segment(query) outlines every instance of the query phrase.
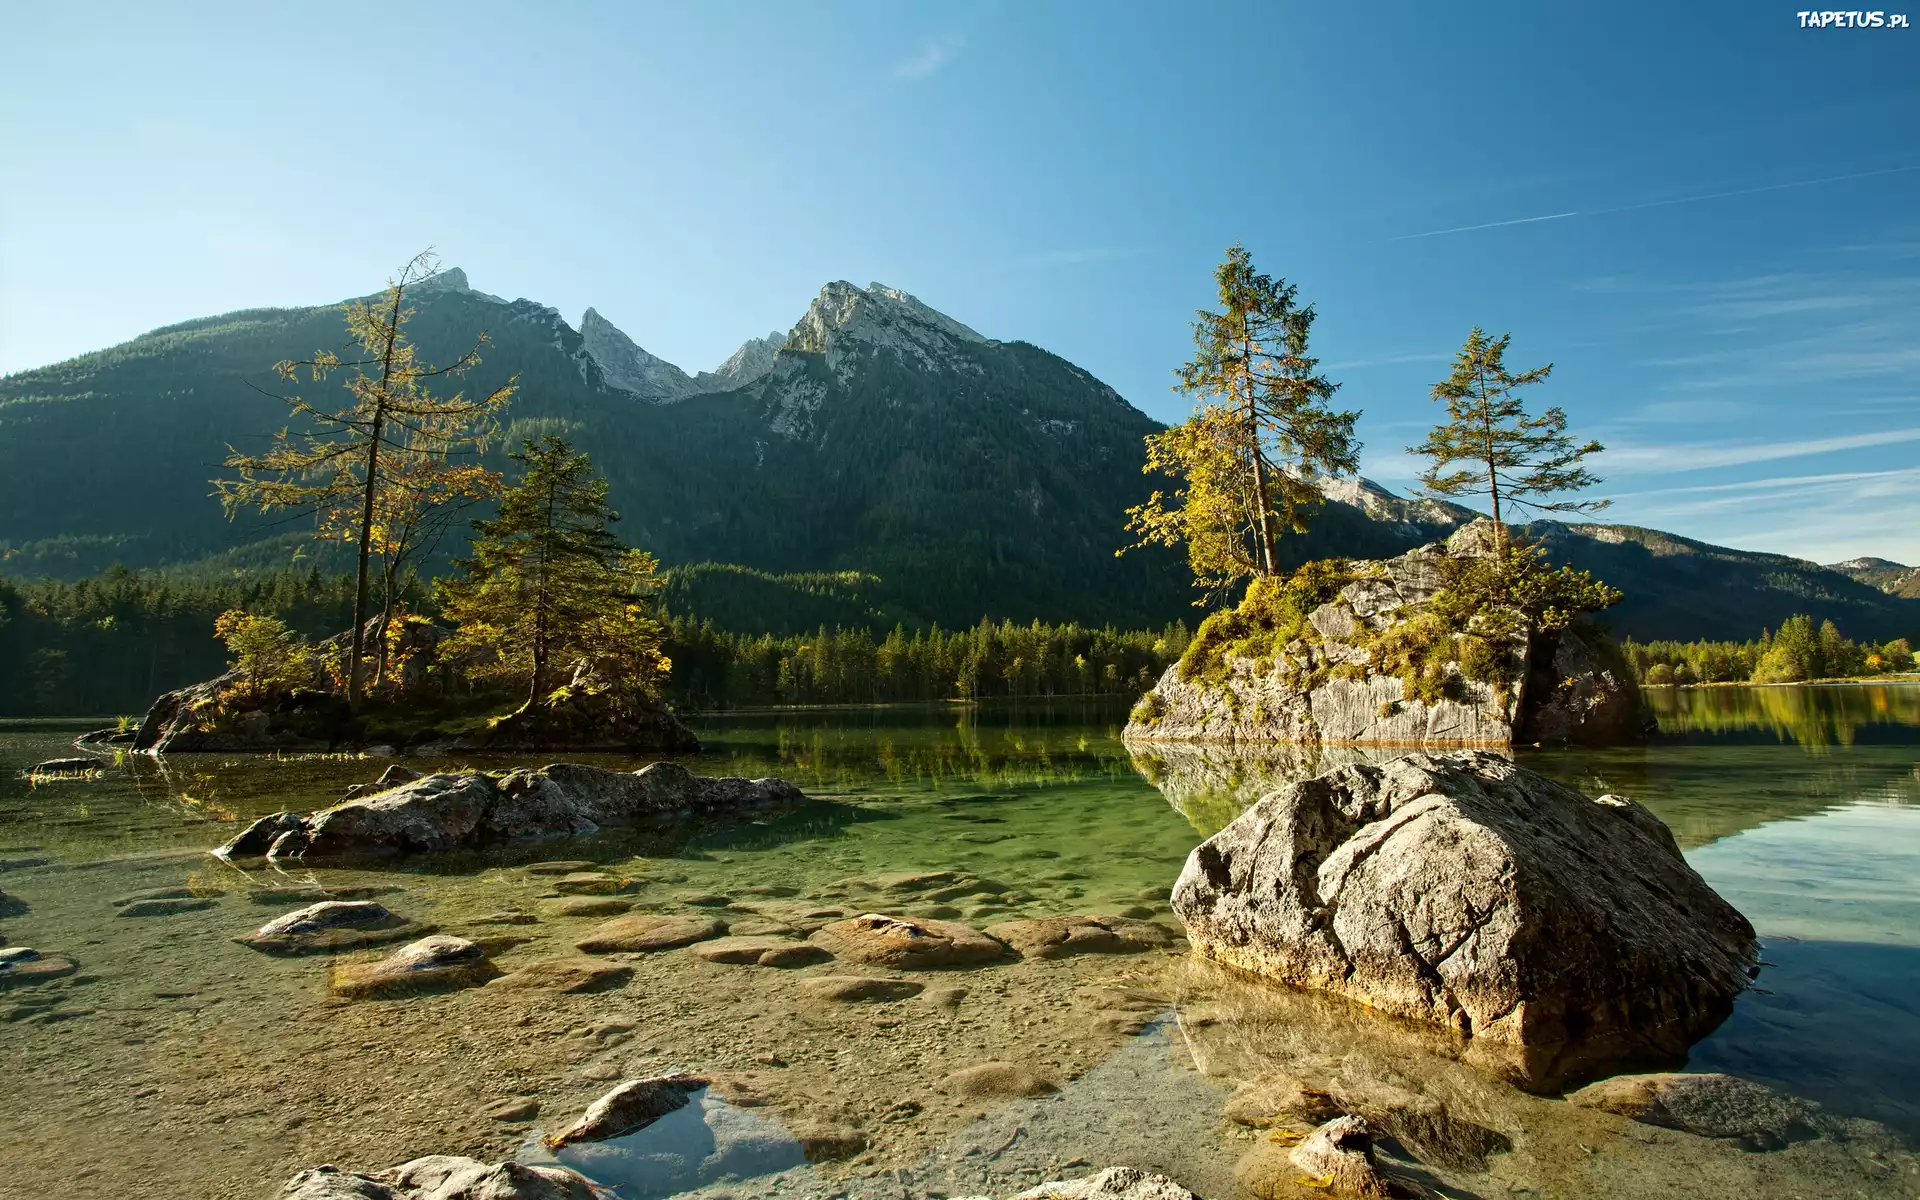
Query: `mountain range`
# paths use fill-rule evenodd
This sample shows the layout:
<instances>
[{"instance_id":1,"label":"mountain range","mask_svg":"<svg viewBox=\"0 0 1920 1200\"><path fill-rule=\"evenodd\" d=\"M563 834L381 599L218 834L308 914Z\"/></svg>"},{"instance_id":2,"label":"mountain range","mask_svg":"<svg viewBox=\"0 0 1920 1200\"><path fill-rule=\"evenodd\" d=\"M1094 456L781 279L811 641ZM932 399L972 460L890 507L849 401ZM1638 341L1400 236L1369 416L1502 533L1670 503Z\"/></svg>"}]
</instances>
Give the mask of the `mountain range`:
<instances>
[{"instance_id":1,"label":"mountain range","mask_svg":"<svg viewBox=\"0 0 1920 1200\"><path fill-rule=\"evenodd\" d=\"M427 358L445 361L487 331L484 360L463 385L481 391L517 373L521 386L491 458L526 437L558 432L586 450L609 480L625 540L655 552L671 569L668 602L739 630L787 632L822 624L971 624L983 617L1143 625L1196 616L1179 556L1155 548L1121 556L1123 511L1149 493L1142 440L1160 426L1087 371L1028 342L993 340L893 287L829 282L790 330L750 339L715 369L691 373L652 354L592 308L575 327L550 306L478 292L456 268L410 294L418 312L409 329ZM224 518L209 486L229 448L256 449L287 420L271 364L342 343L340 306L246 310L167 326L110 349L0 379L0 573L77 578L112 563L210 570L281 565L303 557L334 565L296 523ZM1629 595L1608 618L1638 637L1751 637L1798 611L1835 620L1850 636L1883 638L1920 632L1920 580L1900 565L1864 559L1830 568L1781 556L1742 552L1630 526L1539 522L1533 530L1558 559L1591 569ZM1336 480L1310 534L1286 540L1291 558L1386 556L1442 535L1475 514L1455 504L1398 497L1366 480Z\"/></svg>"}]
</instances>

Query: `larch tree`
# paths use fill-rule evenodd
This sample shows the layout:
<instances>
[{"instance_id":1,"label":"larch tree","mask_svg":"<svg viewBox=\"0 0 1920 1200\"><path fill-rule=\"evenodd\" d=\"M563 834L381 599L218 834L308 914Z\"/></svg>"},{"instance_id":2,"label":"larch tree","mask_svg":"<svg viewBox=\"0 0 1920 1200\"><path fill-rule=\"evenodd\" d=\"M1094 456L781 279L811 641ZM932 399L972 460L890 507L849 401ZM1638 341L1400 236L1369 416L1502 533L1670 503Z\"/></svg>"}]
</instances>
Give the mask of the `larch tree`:
<instances>
[{"instance_id":1,"label":"larch tree","mask_svg":"<svg viewBox=\"0 0 1920 1200\"><path fill-rule=\"evenodd\" d=\"M514 395L517 376L483 395L434 396L435 384L478 367L487 335L481 332L470 349L448 364L437 366L422 361L404 328L416 311L406 305L407 294L438 275L438 257L426 250L402 267L379 297L348 302L344 316L355 356L320 350L310 360L283 360L273 368L282 380L322 382L337 371L347 372L345 402L332 407L297 395L280 395L299 427L283 427L263 454L244 454L231 447L224 464L238 476L213 481L230 517L245 509L315 513L320 537L348 537L356 546L356 585L347 677L349 711L359 712L364 688L363 652L371 563L378 553L387 560L386 577L397 578L401 562L420 544L417 537L396 539L383 533L382 515L412 511L417 526L437 504L460 502L476 481L451 459L456 455L483 450L495 427L495 417ZM456 472L429 484L438 472ZM387 611L391 616L392 590L388 588Z\"/></svg>"},{"instance_id":2,"label":"larch tree","mask_svg":"<svg viewBox=\"0 0 1920 1200\"><path fill-rule=\"evenodd\" d=\"M653 556L624 546L607 527L620 517L607 503L608 483L596 476L590 460L559 437L547 436L510 456L524 468L522 479L502 494L497 518L476 522L471 558L457 563L462 575L438 583L443 615L457 626L443 653L474 652L480 664L475 674L526 679L528 711L544 705L555 691L555 666L583 659L602 659L622 687L655 697L671 665L661 652L662 626L652 617L650 602L659 586Z\"/></svg>"},{"instance_id":3,"label":"larch tree","mask_svg":"<svg viewBox=\"0 0 1920 1200\"><path fill-rule=\"evenodd\" d=\"M1430 460L1419 481L1424 494L1438 498L1488 496L1499 545L1507 543L1502 507L1541 512L1591 512L1607 507L1608 500L1549 499L1585 489L1602 482L1581 464L1587 456L1604 450L1597 440L1578 445L1566 434L1566 414L1558 407L1547 408L1539 417L1530 416L1516 390L1547 380L1553 364L1515 373L1503 362L1512 334L1491 338L1476 326L1455 358L1452 372L1432 388L1432 398L1447 405L1448 420L1434 427L1423 442L1410 450Z\"/></svg>"},{"instance_id":4,"label":"larch tree","mask_svg":"<svg viewBox=\"0 0 1920 1200\"><path fill-rule=\"evenodd\" d=\"M1197 584L1216 594L1244 577L1279 575L1279 541L1285 532L1305 533L1311 512L1324 500L1318 477L1356 472L1360 446L1353 429L1359 413L1329 407L1338 386L1321 373L1308 345L1316 310L1298 303L1296 286L1256 271L1247 250L1235 244L1215 272L1221 311L1201 310L1194 324L1195 358L1178 369L1178 389L1198 398L1194 414L1184 423L1148 437L1146 473L1161 473L1180 481L1172 498L1157 489L1144 504L1128 509L1128 528L1142 544L1184 545Z\"/></svg>"}]
</instances>

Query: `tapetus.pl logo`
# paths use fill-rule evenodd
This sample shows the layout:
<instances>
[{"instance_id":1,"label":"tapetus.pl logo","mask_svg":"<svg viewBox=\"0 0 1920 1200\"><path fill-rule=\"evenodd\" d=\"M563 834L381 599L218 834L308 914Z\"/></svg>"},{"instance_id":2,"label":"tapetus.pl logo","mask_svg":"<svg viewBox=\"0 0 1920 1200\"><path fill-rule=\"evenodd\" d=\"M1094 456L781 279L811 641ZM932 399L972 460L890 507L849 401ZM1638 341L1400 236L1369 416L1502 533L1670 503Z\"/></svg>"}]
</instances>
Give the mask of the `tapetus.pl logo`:
<instances>
[{"instance_id":1,"label":"tapetus.pl logo","mask_svg":"<svg viewBox=\"0 0 1920 1200\"><path fill-rule=\"evenodd\" d=\"M1897 29L1906 29L1910 27L1908 15L1903 13L1890 13L1882 11L1801 11L1797 13L1802 28L1830 29L1834 28Z\"/></svg>"}]
</instances>

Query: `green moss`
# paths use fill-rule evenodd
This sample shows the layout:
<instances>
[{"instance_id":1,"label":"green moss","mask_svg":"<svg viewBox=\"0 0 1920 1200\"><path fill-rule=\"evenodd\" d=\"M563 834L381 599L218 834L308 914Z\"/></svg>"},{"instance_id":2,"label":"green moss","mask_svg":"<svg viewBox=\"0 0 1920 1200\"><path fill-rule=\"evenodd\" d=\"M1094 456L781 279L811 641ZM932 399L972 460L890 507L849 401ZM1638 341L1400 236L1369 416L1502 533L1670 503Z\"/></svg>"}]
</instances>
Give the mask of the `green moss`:
<instances>
[{"instance_id":1,"label":"green moss","mask_svg":"<svg viewBox=\"0 0 1920 1200\"><path fill-rule=\"evenodd\" d=\"M1150 725L1158 724L1165 714L1164 702L1157 692L1149 691L1133 706L1130 715L1133 722Z\"/></svg>"},{"instance_id":2,"label":"green moss","mask_svg":"<svg viewBox=\"0 0 1920 1200\"><path fill-rule=\"evenodd\" d=\"M1319 635L1306 618L1313 610L1334 599L1342 587L1360 577L1341 560L1319 560L1305 564L1290 576L1254 579L1239 607L1213 614L1199 628L1179 662L1179 679L1217 687L1224 684L1229 673L1229 656L1269 663L1281 657L1287 645L1297 640L1320 641Z\"/></svg>"}]
</instances>

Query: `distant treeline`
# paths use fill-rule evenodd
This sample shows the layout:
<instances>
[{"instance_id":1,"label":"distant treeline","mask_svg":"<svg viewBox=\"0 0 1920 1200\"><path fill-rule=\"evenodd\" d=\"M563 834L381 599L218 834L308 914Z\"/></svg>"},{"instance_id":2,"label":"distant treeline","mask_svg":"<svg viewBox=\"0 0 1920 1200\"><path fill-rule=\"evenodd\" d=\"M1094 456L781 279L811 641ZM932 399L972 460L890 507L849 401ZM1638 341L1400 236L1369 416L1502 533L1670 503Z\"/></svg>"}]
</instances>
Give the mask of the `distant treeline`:
<instances>
[{"instance_id":1,"label":"distant treeline","mask_svg":"<svg viewBox=\"0 0 1920 1200\"><path fill-rule=\"evenodd\" d=\"M1621 648L1642 684L1657 685L1726 682L1776 683L1865 676L1914 671L1918 665L1911 643L1903 638L1881 643L1850 640L1829 619L1816 627L1811 617L1793 616L1771 633L1763 630L1759 638L1749 642L1675 641L1636 642L1629 637Z\"/></svg>"},{"instance_id":2,"label":"distant treeline","mask_svg":"<svg viewBox=\"0 0 1920 1200\"><path fill-rule=\"evenodd\" d=\"M215 676L226 670L226 649L214 635L214 618L231 608L276 617L307 637L329 636L351 626L352 577L293 571L251 574L229 579L187 577L113 567L94 578L73 582L0 580L0 716L139 713L162 691ZM425 591L416 581L409 586L416 599Z\"/></svg>"},{"instance_id":3,"label":"distant treeline","mask_svg":"<svg viewBox=\"0 0 1920 1200\"><path fill-rule=\"evenodd\" d=\"M907 631L898 625L882 639L863 629L822 628L806 635L741 635L717 629L711 621L672 618L666 648L673 665L669 696L688 708L786 704L865 703L1001 698L1050 698L1141 693L1184 651L1190 635L1183 622L1155 631L987 621L965 630Z\"/></svg>"},{"instance_id":4,"label":"distant treeline","mask_svg":"<svg viewBox=\"0 0 1920 1200\"><path fill-rule=\"evenodd\" d=\"M1142 692L1185 650L1190 631L1179 622L1155 632L990 621L959 631L897 627L887 635L829 626L805 635L752 635L727 632L708 620L678 615L668 619L669 700L689 710L762 705L1065 697ZM278 618L302 636L318 640L351 625L352 578L313 570L252 573L222 578L114 568L79 582L0 580L0 716L140 714L159 693L216 676L227 668L227 649L214 635L215 617L229 609ZM409 608L432 616L430 587L414 578L405 587Z\"/></svg>"}]
</instances>

